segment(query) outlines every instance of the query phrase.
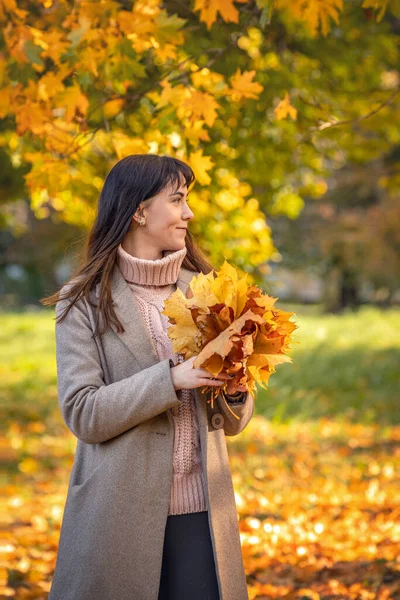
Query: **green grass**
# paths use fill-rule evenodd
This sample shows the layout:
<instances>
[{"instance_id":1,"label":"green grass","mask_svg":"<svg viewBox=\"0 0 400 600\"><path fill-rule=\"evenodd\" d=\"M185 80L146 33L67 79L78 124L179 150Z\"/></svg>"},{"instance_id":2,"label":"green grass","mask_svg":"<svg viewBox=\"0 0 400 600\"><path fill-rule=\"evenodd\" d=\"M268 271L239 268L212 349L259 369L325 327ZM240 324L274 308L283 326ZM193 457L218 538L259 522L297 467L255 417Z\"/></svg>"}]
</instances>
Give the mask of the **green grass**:
<instances>
[{"instance_id":1,"label":"green grass","mask_svg":"<svg viewBox=\"0 0 400 600\"><path fill-rule=\"evenodd\" d=\"M320 315L318 307L285 304L277 301L277 307L296 312L296 316L291 318L299 325L292 338L300 343L292 345L291 355L294 362L278 366L270 378L267 390L259 389L256 400L256 412L275 422L287 422L319 419L323 416L360 423L398 424L400 420L399 402L400 328L400 312L395 309L384 311L371 307L362 307L356 314L350 311L340 315ZM22 422L54 420L59 423L61 419L57 401L57 391L53 310L44 310L36 312L0 313L0 332L1 392L6 400L6 414L9 420Z\"/></svg>"},{"instance_id":2,"label":"green grass","mask_svg":"<svg viewBox=\"0 0 400 600\"><path fill-rule=\"evenodd\" d=\"M44 310L36 312L2 313L0 319L0 391L6 400L6 414L9 420L16 420L23 423L42 420L52 416L58 417L57 385L55 347L55 332L54 310Z\"/></svg>"},{"instance_id":3,"label":"green grass","mask_svg":"<svg viewBox=\"0 0 400 600\"><path fill-rule=\"evenodd\" d=\"M341 315L319 314L317 308L288 305L277 302L277 306L296 313L291 319L296 321L299 327L293 334L293 339L299 343L292 346L291 355L294 363L278 365L268 384L268 390L260 389L257 396L257 413L277 422L311 420L326 416L353 422L391 424L400 423L400 367L400 312L394 309L386 311L364 306L358 312L346 311Z\"/></svg>"}]
</instances>

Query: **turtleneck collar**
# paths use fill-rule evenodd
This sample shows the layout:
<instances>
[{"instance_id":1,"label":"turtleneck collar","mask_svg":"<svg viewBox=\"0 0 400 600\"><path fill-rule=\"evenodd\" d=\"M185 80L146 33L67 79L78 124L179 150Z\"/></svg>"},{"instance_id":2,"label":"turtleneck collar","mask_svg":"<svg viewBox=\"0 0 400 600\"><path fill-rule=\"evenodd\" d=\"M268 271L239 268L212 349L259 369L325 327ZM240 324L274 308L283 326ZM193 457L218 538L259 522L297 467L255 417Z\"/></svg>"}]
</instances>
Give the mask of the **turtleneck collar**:
<instances>
[{"instance_id":1,"label":"turtleneck collar","mask_svg":"<svg viewBox=\"0 0 400 600\"><path fill-rule=\"evenodd\" d=\"M118 248L118 264L123 276L128 283L136 283L144 285L161 286L176 283L179 276L180 269L187 252L186 246L180 250L174 251L165 251L163 258L154 260L146 259L141 259L130 254L124 250L121 243Z\"/></svg>"}]
</instances>

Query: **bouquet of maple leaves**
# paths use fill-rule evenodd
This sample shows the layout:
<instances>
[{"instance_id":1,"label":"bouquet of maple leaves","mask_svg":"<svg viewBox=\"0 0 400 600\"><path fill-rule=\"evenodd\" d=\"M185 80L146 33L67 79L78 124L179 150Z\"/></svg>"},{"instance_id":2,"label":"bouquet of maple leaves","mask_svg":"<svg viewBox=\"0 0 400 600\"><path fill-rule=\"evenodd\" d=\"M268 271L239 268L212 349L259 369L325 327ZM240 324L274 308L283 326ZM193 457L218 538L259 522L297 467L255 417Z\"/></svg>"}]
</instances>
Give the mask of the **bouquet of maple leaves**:
<instances>
[{"instance_id":1,"label":"bouquet of maple leaves","mask_svg":"<svg viewBox=\"0 0 400 600\"><path fill-rule=\"evenodd\" d=\"M244 389L249 391L254 399L257 383L265 389L270 375L275 372L276 365L286 362L293 362L287 353L292 342L291 335L298 326L288 318L296 313L284 311L273 306L277 299L263 293L258 286L247 284L247 273L240 279L237 270L226 261L216 275L214 270L207 274L200 273L192 278L186 296L178 289L165 301L163 313L168 317L169 322L168 335L172 342L173 351L179 354L186 360L194 356L193 368L204 368L216 378L221 374L234 374L232 378L220 386L206 386L205 392L211 392L210 402L212 407L215 398L220 392L220 387L228 395ZM238 418L226 402L224 394L222 394L226 404L231 413Z\"/></svg>"}]
</instances>

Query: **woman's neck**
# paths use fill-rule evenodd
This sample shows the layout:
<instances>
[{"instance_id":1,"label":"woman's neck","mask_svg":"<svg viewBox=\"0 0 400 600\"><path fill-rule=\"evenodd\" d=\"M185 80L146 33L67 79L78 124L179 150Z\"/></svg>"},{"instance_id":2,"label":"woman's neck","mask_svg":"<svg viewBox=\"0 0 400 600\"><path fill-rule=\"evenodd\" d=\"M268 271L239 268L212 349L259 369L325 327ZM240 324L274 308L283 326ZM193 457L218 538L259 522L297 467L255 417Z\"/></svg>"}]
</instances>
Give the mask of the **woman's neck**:
<instances>
[{"instance_id":1,"label":"woman's neck","mask_svg":"<svg viewBox=\"0 0 400 600\"><path fill-rule=\"evenodd\" d=\"M138 283L142 285L156 285L160 286L175 283L178 279L181 266L187 252L186 246L179 250L175 251L165 251L163 258L153 260L140 258L132 255L125 250L120 243L118 250L118 265L125 280L129 283Z\"/></svg>"}]
</instances>

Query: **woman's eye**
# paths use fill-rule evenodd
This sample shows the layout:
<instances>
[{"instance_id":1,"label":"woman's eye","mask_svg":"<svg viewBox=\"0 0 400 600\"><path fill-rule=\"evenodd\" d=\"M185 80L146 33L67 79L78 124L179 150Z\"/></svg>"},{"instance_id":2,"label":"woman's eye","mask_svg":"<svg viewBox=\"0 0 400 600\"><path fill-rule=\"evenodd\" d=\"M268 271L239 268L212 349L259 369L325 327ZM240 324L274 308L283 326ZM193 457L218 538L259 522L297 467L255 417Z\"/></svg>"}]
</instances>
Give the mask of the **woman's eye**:
<instances>
[{"instance_id":1,"label":"woman's eye","mask_svg":"<svg viewBox=\"0 0 400 600\"><path fill-rule=\"evenodd\" d=\"M180 198L178 198L174 200L174 202L178 202L182 199ZM187 200L190 198L188 197L185 199Z\"/></svg>"}]
</instances>

